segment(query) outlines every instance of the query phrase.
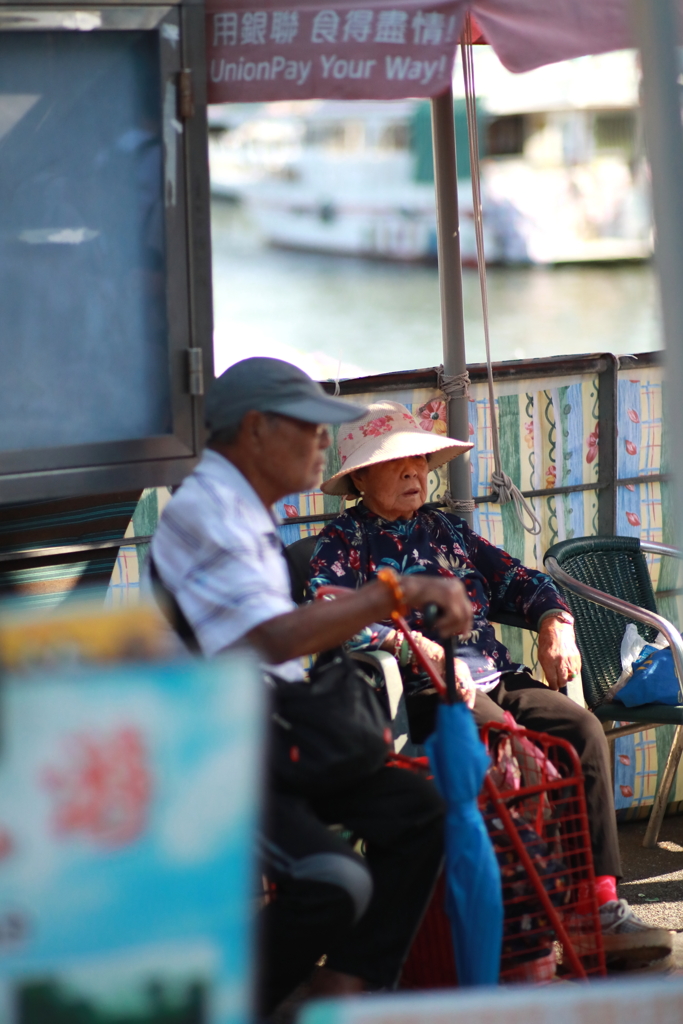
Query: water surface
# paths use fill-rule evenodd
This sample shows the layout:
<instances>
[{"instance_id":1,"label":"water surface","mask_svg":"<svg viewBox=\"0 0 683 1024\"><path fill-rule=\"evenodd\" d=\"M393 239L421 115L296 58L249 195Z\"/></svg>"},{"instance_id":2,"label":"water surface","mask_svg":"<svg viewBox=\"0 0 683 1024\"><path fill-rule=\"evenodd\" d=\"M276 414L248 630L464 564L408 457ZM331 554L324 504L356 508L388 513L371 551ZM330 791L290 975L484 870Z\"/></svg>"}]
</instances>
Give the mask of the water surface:
<instances>
[{"instance_id":1,"label":"water surface","mask_svg":"<svg viewBox=\"0 0 683 1024\"><path fill-rule=\"evenodd\" d=\"M341 376L439 365L442 360L438 281L436 266L407 265L277 250L264 247L244 212L217 201L213 206L214 347L217 373L246 355L269 355L289 359L319 378L335 377L341 361ZM488 275L493 360L605 351L621 354L661 349L656 283L652 266L643 264L544 268L490 268ZM467 268L464 273L464 307L468 363L485 359L478 274Z\"/></svg>"}]
</instances>

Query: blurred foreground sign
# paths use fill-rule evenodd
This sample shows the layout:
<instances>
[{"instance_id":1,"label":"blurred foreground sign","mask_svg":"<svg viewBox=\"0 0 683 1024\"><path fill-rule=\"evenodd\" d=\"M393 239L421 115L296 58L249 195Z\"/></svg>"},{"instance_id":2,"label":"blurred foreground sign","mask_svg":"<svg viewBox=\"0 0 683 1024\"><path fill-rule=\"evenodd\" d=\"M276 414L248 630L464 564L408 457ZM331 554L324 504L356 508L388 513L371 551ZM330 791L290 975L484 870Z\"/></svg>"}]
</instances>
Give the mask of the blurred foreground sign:
<instances>
[{"instance_id":1,"label":"blurred foreground sign","mask_svg":"<svg viewBox=\"0 0 683 1024\"><path fill-rule=\"evenodd\" d=\"M441 93L450 85L456 45L464 16L461 4L450 0L375 0L355 6L344 0L329 4L267 2L249 5L243 0L207 0L208 99L210 103L322 98L359 99L393 99L405 97L429 97Z\"/></svg>"},{"instance_id":2,"label":"blurred foreground sign","mask_svg":"<svg viewBox=\"0 0 683 1024\"><path fill-rule=\"evenodd\" d=\"M249 924L253 887L254 826L258 803L259 759L259 684L250 662L234 657L224 661L102 669L86 667L6 678L0 690L0 1021L4 1024L48 1024L65 1021L95 1021L99 1024L243 1024L249 1018L250 956Z\"/></svg>"},{"instance_id":3,"label":"blurred foreground sign","mask_svg":"<svg viewBox=\"0 0 683 1024\"><path fill-rule=\"evenodd\" d=\"M575 985L571 984L528 987L520 986L448 992L369 997L311 1003L299 1017L298 1024L621 1024L679 1024L683 1019L683 978L658 975L646 980L593 981L589 984Z\"/></svg>"}]
</instances>

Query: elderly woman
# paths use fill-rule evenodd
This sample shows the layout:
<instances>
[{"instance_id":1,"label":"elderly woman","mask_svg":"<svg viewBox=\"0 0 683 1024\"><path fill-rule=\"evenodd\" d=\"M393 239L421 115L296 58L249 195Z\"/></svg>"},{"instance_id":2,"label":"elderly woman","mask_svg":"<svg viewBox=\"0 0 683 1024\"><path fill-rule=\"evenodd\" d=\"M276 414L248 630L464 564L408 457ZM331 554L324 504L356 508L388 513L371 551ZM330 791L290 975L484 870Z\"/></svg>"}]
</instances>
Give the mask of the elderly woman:
<instances>
[{"instance_id":1,"label":"elderly woman","mask_svg":"<svg viewBox=\"0 0 683 1024\"><path fill-rule=\"evenodd\" d=\"M366 417L340 433L339 452L343 468L323 483L324 493L359 497L360 501L324 528L311 561L311 590L330 584L358 588L387 565L402 574L423 573L461 578L474 608L473 631L456 639L456 677L478 724L502 720L506 710L523 726L569 740L577 750L583 769L603 932L615 937L608 945L617 946L622 933L642 932L641 948L648 945L647 927L623 900L617 900L616 883L621 871L607 742L598 719L557 691L581 669L571 615L549 576L531 569L473 532L458 515L425 506L428 473L473 446L420 429L406 406L384 400L370 406ZM489 617L497 612L518 612L538 633L538 657L548 685L533 678L529 669L515 662L504 645L496 639ZM389 622L378 622L355 636L350 644L356 649L389 649L405 666L407 651ZM437 637L425 627L420 613L411 613L410 626L423 652L443 670L444 653Z\"/></svg>"}]
</instances>

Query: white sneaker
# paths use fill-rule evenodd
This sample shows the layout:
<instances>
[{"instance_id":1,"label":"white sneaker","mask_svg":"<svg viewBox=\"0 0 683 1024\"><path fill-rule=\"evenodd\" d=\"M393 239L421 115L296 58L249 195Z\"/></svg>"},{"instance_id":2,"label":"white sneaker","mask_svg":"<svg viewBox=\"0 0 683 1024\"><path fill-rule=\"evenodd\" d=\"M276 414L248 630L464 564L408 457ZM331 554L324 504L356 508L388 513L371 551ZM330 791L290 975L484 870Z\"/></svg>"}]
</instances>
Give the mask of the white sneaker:
<instances>
[{"instance_id":1,"label":"white sneaker","mask_svg":"<svg viewBox=\"0 0 683 1024\"><path fill-rule=\"evenodd\" d=\"M671 953L673 946L673 935L667 929L650 926L640 919L626 900L621 899L608 902L599 908L599 913L605 953L609 961L620 960L627 961L632 964L636 960L642 964L663 959Z\"/></svg>"},{"instance_id":2,"label":"white sneaker","mask_svg":"<svg viewBox=\"0 0 683 1024\"><path fill-rule=\"evenodd\" d=\"M599 913L603 935L616 935L652 931L651 927L639 918L633 909L625 899L610 900L599 908Z\"/></svg>"}]
</instances>

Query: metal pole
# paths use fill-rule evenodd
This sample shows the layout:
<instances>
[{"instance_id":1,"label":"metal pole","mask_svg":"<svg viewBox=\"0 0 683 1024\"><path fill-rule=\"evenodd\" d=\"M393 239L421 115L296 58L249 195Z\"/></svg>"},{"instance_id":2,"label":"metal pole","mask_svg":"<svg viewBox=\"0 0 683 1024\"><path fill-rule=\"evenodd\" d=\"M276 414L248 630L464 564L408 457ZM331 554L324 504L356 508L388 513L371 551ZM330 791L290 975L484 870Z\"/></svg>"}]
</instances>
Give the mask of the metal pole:
<instances>
[{"instance_id":1,"label":"metal pole","mask_svg":"<svg viewBox=\"0 0 683 1024\"><path fill-rule=\"evenodd\" d=\"M678 13L672 0L633 0L632 9L636 39L640 48L643 74L641 92L645 136L651 172L653 209L655 228L655 256L661 299L667 382L666 421L674 450L683 437L683 275L683 134L678 82ZM683 508L682 478L673 465L678 501L674 507ZM679 525L679 542L683 541Z\"/></svg>"},{"instance_id":2,"label":"metal pole","mask_svg":"<svg viewBox=\"0 0 683 1024\"><path fill-rule=\"evenodd\" d=\"M463 312L462 273L460 246L453 98L452 87L431 101L432 131L436 198L437 236L444 372L450 377L466 371L466 359ZM452 496L460 500L467 500L472 498L469 456L468 452L449 462L449 485ZM467 396L453 396L448 404L448 436L461 440L469 441ZM471 526L472 513L461 514Z\"/></svg>"},{"instance_id":3,"label":"metal pole","mask_svg":"<svg viewBox=\"0 0 683 1024\"><path fill-rule=\"evenodd\" d=\"M683 278L683 135L678 84L678 56L679 20L677 6L670 0L632 0L631 9L636 39L640 49L642 66L642 104L645 136L651 172L653 210L655 227L655 253L661 300L666 365L665 424L675 451L683 436ZM678 725L643 845L650 848L656 844L658 827L664 812L668 795L683 747L683 727ZM683 509L683 476L674 466L675 509ZM676 525L679 542L683 542L680 518Z\"/></svg>"}]
</instances>

